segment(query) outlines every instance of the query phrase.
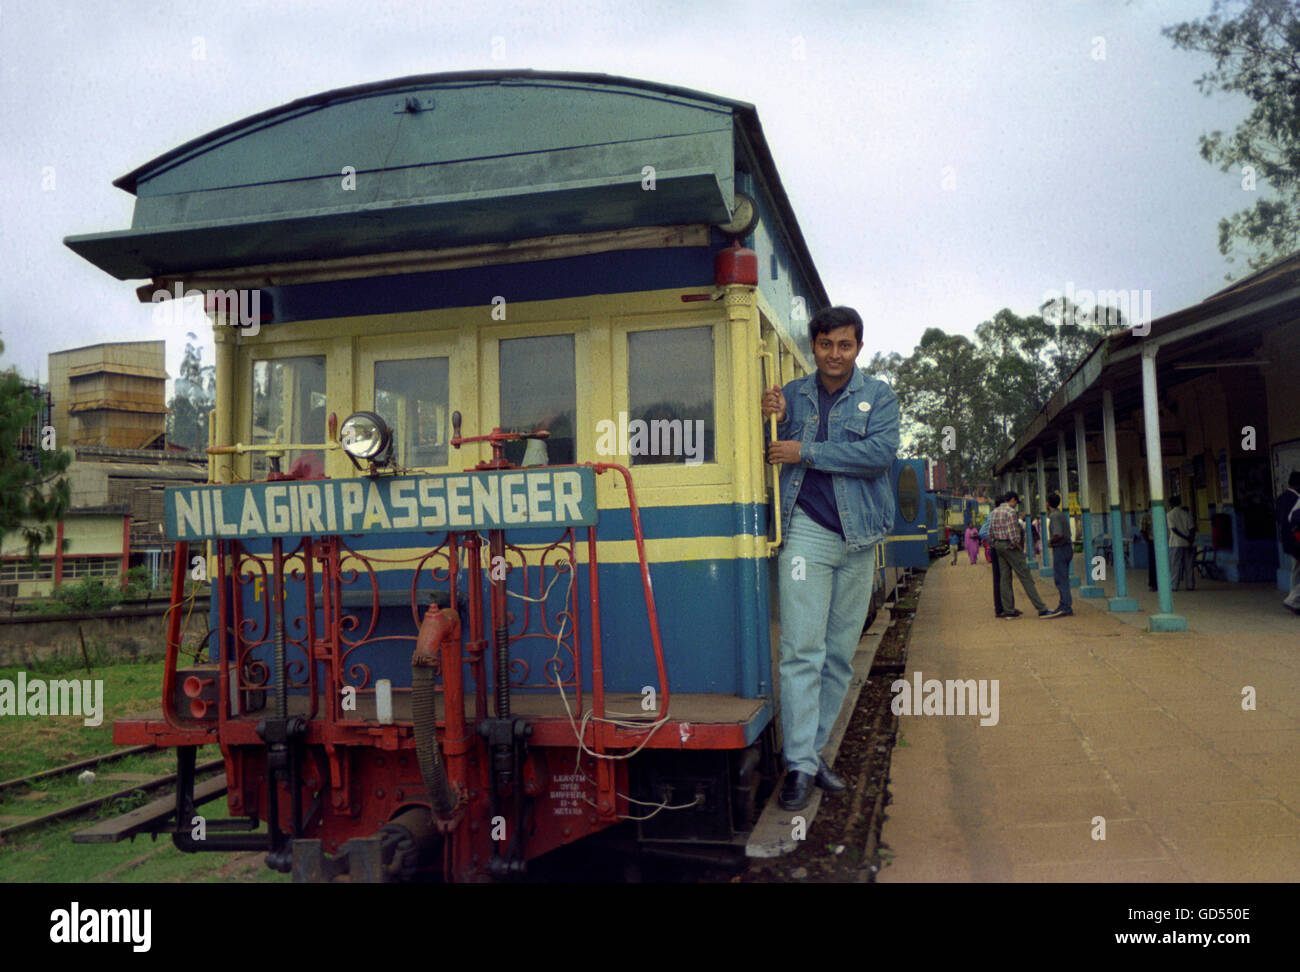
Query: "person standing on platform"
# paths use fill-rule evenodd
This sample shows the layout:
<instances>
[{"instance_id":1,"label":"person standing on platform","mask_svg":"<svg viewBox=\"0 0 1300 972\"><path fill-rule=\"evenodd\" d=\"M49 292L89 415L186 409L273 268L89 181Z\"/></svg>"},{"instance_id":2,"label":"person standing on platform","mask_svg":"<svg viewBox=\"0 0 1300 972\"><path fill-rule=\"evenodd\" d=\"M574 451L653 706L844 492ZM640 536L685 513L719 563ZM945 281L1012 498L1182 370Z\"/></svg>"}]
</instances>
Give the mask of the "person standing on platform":
<instances>
[{"instance_id":1,"label":"person standing on platform","mask_svg":"<svg viewBox=\"0 0 1300 972\"><path fill-rule=\"evenodd\" d=\"M1149 590L1153 591L1157 590L1157 578L1155 560L1154 530L1150 507L1145 511L1139 523L1139 531L1146 544L1148 567L1148 578Z\"/></svg>"},{"instance_id":2,"label":"person standing on platform","mask_svg":"<svg viewBox=\"0 0 1300 972\"><path fill-rule=\"evenodd\" d=\"M1172 591L1178 591L1185 574L1188 591L1196 590L1192 556L1195 531L1195 523L1186 504L1180 504L1170 512L1168 519L1170 556L1170 567L1172 578Z\"/></svg>"},{"instance_id":3,"label":"person standing on platform","mask_svg":"<svg viewBox=\"0 0 1300 972\"><path fill-rule=\"evenodd\" d=\"M972 522L967 528L965 532L965 547L970 560L971 566L977 563L979 547L979 535L977 527Z\"/></svg>"},{"instance_id":4,"label":"person standing on platform","mask_svg":"<svg viewBox=\"0 0 1300 972\"><path fill-rule=\"evenodd\" d=\"M819 310L807 325L817 372L765 391L760 402L763 415L777 417L777 439L767 446L767 462L779 465L784 545L777 564L780 611L780 698L786 775L777 801L783 810L801 810L810 802L814 784L829 793L842 793L847 787L821 756L846 695L874 583L875 550L894 520L895 504L890 473L899 443L900 410L896 395L885 383L865 375L855 364L863 345L863 321L855 310L842 306Z\"/></svg>"},{"instance_id":5,"label":"person standing on platform","mask_svg":"<svg viewBox=\"0 0 1300 972\"><path fill-rule=\"evenodd\" d=\"M956 566L961 550L961 546L960 531L954 528L949 527L947 532L948 536L948 541L952 550L952 558L951 565Z\"/></svg>"},{"instance_id":6,"label":"person standing on platform","mask_svg":"<svg viewBox=\"0 0 1300 972\"><path fill-rule=\"evenodd\" d=\"M991 509L979 531L979 536L984 542L987 557L992 568L993 592L993 600L996 618L1003 618L1003 613L1000 590L1000 573L997 555L993 542L989 534L993 511ZM993 498L994 507L1000 505L1005 497L1002 493Z\"/></svg>"},{"instance_id":7,"label":"person standing on platform","mask_svg":"<svg viewBox=\"0 0 1300 972\"><path fill-rule=\"evenodd\" d=\"M1000 587L1003 616L1006 620L1018 618L1023 614L1014 607L1014 592L1012 584L1012 574L1019 578L1022 586L1036 609L1040 618L1046 617L1050 612L1038 593L1033 578L1028 569L1024 551L1025 531L1017 515L1019 497L1016 491L1005 493L1003 503L993 511L990 526L990 534L997 552L1000 570Z\"/></svg>"},{"instance_id":8,"label":"person standing on platform","mask_svg":"<svg viewBox=\"0 0 1300 972\"><path fill-rule=\"evenodd\" d=\"M1296 614L1300 614L1300 471L1293 470L1289 473L1288 488L1277 497L1275 508L1275 519L1282 548L1293 560L1290 577L1290 589L1287 597L1283 600L1283 604Z\"/></svg>"},{"instance_id":9,"label":"person standing on platform","mask_svg":"<svg viewBox=\"0 0 1300 972\"><path fill-rule=\"evenodd\" d=\"M1054 579L1059 595L1059 602L1057 608L1045 617L1073 616L1070 580L1070 570L1073 553L1073 545L1069 517L1060 507L1061 500L1058 493L1052 491L1047 497L1049 512L1049 544L1051 548Z\"/></svg>"}]
</instances>

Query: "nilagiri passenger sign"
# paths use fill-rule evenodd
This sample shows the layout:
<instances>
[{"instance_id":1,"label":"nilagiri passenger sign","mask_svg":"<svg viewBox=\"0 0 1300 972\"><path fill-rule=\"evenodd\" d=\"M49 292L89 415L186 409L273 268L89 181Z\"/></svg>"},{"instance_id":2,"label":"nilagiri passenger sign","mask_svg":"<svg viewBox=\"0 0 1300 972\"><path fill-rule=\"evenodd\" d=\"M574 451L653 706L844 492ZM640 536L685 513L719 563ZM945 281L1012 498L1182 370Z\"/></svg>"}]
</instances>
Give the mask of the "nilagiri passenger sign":
<instances>
[{"instance_id":1,"label":"nilagiri passenger sign","mask_svg":"<svg viewBox=\"0 0 1300 972\"><path fill-rule=\"evenodd\" d=\"M501 528L563 527L592 525L596 522L595 473L590 467L526 469L396 477L268 482L170 488L165 492L166 536L172 541L309 535L366 534L417 531L463 531Z\"/></svg>"}]
</instances>

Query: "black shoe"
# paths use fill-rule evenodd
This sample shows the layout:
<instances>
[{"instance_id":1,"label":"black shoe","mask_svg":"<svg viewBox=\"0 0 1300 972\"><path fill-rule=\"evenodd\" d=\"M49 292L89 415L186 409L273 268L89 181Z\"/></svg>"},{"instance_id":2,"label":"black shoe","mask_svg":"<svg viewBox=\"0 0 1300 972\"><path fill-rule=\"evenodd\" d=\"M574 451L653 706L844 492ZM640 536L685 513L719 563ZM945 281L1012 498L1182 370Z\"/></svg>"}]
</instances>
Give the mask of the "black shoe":
<instances>
[{"instance_id":1,"label":"black shoe","mask_svg":"<svg viewBox=\"0 0 1300 972\"><path fill-rule=\"evenodd\" d=\"M999 610L995 614L995 618L1001 619L1005 617L1006 615L1004 612Z\"/></svg>"},{"instance_id":2,"label":"black shoe","mask_svg":"<svg viewBox=\"0 0 1300 972\"><path fill-rule=\"evenodd\" d=\"M1038 617L1045 619L1059 617L1062 613L1059 608L1055 610L1050 610L1046 609L1038 611Z\"/></svg>"},{"instance_id":3,"label":"black shoe","mask_svg":"<svg viewBox=\"0 0 1300 972\"><path fill-rule=\"evenodd\" d=\"M1017 609L1010 612L1004 612L1002 616L1005 619L1015 619L1021 617L1023 612Z\"/></svg>"},{"instance_id":4,"label":"black shoe","mask_svg":"<svg viewBox=\"0 0 1300 972\"><path fill-rule=\"evenodd\" d=\"M779 795L778 804L783 810L802 810L807 806L811 798L814 781L814 775L797 771L791 771L786 774L785 780Z\"/></svg>"},{"instance_id":5,"label":"black shoe","mask_svg":"<svg viewBox=\"0 0 1300 972\"><path fill-rule=\"evenodd\" d=\"M829 793L837 794L842 792L846 789L846 785L842 779L835 774L825 760L819 757L819 769L815 779L816 786Z\"/></svg>"}]
</instances>

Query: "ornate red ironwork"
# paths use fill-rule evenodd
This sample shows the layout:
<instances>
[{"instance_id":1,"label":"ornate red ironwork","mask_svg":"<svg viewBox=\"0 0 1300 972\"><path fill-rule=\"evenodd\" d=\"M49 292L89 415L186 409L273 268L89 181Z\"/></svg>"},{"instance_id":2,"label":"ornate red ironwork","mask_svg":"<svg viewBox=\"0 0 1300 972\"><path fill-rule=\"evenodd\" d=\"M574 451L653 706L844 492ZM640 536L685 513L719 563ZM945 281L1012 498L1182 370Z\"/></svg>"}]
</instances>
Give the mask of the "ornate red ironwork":
<instances>
[{"instance_id":1,"label":"ornate red ironwork","mask_svg":"<svg viewBox=\"0 0 1300 972\"><path fill-rule=\"evenodd\" d=\"M235 538L215 541L216 632L211 654L220 672L217 728L183 719L172 705L188 544L177 543L163 697L165 726L179 739L219 730L230 780L232 807L249 812L266 809L259 788L262 742L254 729L276 691L287 691L292 714L308 716L307 745L313 749L303 786L319 789L320 820L314 801L307 815L331 846L373 830L372 822L426 797L407 756L413 749L411 722L395 712L395 725L379 725L372 712L376 659L411 657L431 588L444 594L461 617L461 636L439 646L440 736L446 749L449 779L472 797L466 814L479 828L462 827L447 843L447 875L477 874L474 856L483 857L489 758L475 727L489 715L493 679L508 679L517 700L550 690L565 694L567 718L525 716L535 730L521 786L550 809L530 842L529 856L591 832L627 814L626 763L615 760L644 745L668 722L669 689L639 510L630 472L617 464L592 464L595 473L619 472L627 491L658 681L659 717L653 724L638 725L607 719L596 528L585 527L591 685L584 684L577 535L571 527L546 544L505 544L503 531L430 534L429 547L412 552L361 548L352 537L334 536L290 538L272 543L268 553L255 553ZM499 672L488 661L497 625L507 632L508 665ZM271 671L277 620L284 630L285 670ZM582 780L580 811L556 808L572 797L572 780ZM344 709L345 688L369 704ZM550 786L552 774L574 773L564 785ZM392 627L409 610L410 626L403 632ZM465 675L474 682L472 714ZM410 688L393 688L395 704Z\"/></svg>"}]
</instances>

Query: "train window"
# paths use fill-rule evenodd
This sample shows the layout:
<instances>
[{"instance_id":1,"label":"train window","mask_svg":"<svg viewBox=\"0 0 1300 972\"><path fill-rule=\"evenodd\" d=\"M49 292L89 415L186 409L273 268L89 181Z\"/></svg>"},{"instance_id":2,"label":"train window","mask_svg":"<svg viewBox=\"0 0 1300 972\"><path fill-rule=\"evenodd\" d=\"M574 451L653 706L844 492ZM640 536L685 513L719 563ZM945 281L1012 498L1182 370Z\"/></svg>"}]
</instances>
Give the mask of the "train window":
<instances>
[{"instance_id":1,"label":"train window","mask_svg":"<svg viewBox=\"0 0 1300 972\"><path fill-rule=\"evenodd\" d=\"M448 465L449 360L446 356L376 361L374 365L374 409L394 429L396 463L403 468L434 468Z\"/></svg>"},{"instance_id":2,"label":"train window","mask_svg":"<svg viewBox=\"0 0 1300 972\"><path fill-rule=\"evenodd\" d=\"M326 437L326 398L325 355L315 355L254 361L252 373L252 440L255 445L277 442L294 443L323 443ZM313 471L323 472L323 453L315 450L293 450L281 459L281 471L288 472L296 461L304 458ZM265 476L272 466L265 455L253 453L254 478Z\"/></svg>"},{"instance_id":3,"label":"train window","mask_svg":"<svg viewBox=\"0 0 1300 972\"><path fill-rule=\"evenodd\" d=\"M546 464L569 464L575 462L576 387L573 334L507 339L499 341L500 426L505 430L526 431L545 429L551 434L545 442ZM522 465L527 443L512 442L505 445L505 456L513 463Z\"/></svg>"},{"instance_id":4,"label":"train window","mask_svg":"<svg viewBox=\"0 0 1300 972\"><path fill-rule=\"evenodd\" d=\"M715 461L714 348L712 326L636 331L628 334L628 406L630 459L633 464L680 463L695 464ZM637 432L645 436L640 448L635 448Z\"/></svg>"},{"instance_id":5,"label":"train window","mask_svg":"<svg viewBox=\"0 0 1300 972\"><path fill-rule=\"evenodd\" d=\"M898 511L903 520L912 524L917 518L919 510L920 494L918 478L914 467L908 463L900 468L897 485Z\"/></svg>"}]
</instances>

